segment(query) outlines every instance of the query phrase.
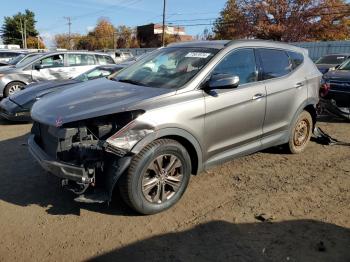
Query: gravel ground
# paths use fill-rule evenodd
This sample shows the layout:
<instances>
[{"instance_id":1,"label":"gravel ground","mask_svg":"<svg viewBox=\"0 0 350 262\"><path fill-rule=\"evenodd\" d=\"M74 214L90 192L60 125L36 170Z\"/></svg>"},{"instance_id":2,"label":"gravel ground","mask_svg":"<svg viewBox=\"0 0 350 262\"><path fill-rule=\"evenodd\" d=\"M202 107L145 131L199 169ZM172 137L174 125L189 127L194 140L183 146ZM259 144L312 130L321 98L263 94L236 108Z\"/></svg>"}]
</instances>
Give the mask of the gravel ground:
<instances>
[{"instance_id":1,"label":"gravel ground","mask_svg":"<svg viewBox=\"0 0 350 262\"><path fill-rule=\"evenodd\" d=\"M132 211L118 198L110 205L84 205L73 202L73 196L60 188L58 179L45 173L28 153L26 141L31 125L10 125L5 122L0 123L0 261L80 261L84 260L111 261L253 261L350 261L350 146L324 146L311 142L306 151L299 155L290 155L276 148L238 159L212 169L192 178L184 197L175 207L163 213L151 216L139 216ZM339 122L323 122L318 125L337 139L350 141L350 124ZM254 216L264 214L261 218L269 221L262 222Z\"/></svg>"}]
</instances>

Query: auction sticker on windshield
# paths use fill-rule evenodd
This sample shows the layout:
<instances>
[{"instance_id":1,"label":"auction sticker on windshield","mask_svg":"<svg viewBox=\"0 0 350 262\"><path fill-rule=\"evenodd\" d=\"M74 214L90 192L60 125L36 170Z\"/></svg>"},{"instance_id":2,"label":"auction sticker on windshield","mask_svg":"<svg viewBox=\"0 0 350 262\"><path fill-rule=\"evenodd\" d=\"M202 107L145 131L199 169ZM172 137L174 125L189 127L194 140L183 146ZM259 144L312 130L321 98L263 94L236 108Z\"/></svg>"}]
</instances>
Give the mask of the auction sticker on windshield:
<instances>
[{"instance_id":1,"label":"auction sticker on windshield","mask_svg":"<svg viewBox=\"0 0 350 262\"><path fill-rule=\"evenodd\" d=\"M211 55L210 53L194 52L190 52L184 57L191 58L202 58L204 59L210 56Z\"/></svg>"}]
</instances>

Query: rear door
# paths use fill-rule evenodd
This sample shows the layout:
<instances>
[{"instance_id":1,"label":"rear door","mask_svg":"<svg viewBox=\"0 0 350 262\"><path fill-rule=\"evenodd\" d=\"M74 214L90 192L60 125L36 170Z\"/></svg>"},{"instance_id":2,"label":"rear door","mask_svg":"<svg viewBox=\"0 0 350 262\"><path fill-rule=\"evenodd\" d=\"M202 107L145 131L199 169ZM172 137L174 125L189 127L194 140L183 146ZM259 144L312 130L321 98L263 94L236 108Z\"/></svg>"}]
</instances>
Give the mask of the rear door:
<instances>
[{"instance_id":1,"label":"rear door","mask_svg":"<svg viewBox=\"0 0 350 262\"><path fill-rule=\"evenodd\" d=\"M86 53L87 54L68 53L67 56L67 64L68 62L67 73L71 79L87 71L96 67L97 63L94 55Z\"/></svg>"},{"instance_id":2,"label":"rear door","mask_svg":"<svg viewBox=\"0 0 350 262\"><path fill-rule=\"evenodd\" d=\"M294 65L286 50L260 48L258 51L262 67L262 78L266 85L267 96L266 101L266 113L263 128L263 139L262 141L264 146L274 145L284 141L288 133L291 122L295 114L303 102L307 100L307 85L305 75L300 65Z\"/></svg>"},{"instance_id":3,"label":"rear door","mask_svg":"<svg viewBox=\"0 0 350 262\"><path fill-rule=\"evenodd\" d=\"M41 59L34 64L33 63L32 71L32 75L33 81L56 80L61 80L70 78L66 71L65 61L65 57L64 53L59 53L61 54L55 54L48 56L45 57ZM35 69L35 64L41 65L41 69Z\"/></svg>"},{"instance_id":4,"label":"rear door","mask_svg":"<svg viewBox=\"0 0 350 262\"><path fill-rule=\"evenodd\" d=\"M228 74L240 77L240 82L239 86L235 88L210 90L212 91L205 93L206 116L205 117L205 137L208 165L214 164L226 158L230 158L235 155L242 154L259 150L261 143L262 128L265 114L266 94L265 85L262 81L258 81L258 71L254 49L248 48L231 51L215 68L211 74Z\"/></svg>"}]
</instances>

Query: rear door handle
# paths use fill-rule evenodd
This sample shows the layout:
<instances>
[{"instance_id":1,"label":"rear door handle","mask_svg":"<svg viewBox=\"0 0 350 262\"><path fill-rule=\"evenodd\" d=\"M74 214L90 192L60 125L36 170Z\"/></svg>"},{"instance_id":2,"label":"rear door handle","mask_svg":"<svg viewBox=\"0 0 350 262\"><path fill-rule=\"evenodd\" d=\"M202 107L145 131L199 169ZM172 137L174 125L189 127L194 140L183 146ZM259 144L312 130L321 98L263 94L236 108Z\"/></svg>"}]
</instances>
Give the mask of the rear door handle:
<instances>
[{"instance_id":1,"label":"rear door handle","mask_svg":"<svg viewBox=\"0 0 350 262\"><path fill-rule=\"evenodd\" d=\"M252 100L257 100L263 98L265 95L261 93L257 93L259 94L255 94L252 98Z\"/></svg>"},{"instance_id":2,"label":"rear door handle","mask_svg":"<svg viewBox=\"0 0 350 262\"><path fill-rule=\"evenodd\" d=\"M294 87L296 88L300 88L300 87L304 86L304 83L300 82L298 83L296 83Z\"/></svg>"}]
</instances>

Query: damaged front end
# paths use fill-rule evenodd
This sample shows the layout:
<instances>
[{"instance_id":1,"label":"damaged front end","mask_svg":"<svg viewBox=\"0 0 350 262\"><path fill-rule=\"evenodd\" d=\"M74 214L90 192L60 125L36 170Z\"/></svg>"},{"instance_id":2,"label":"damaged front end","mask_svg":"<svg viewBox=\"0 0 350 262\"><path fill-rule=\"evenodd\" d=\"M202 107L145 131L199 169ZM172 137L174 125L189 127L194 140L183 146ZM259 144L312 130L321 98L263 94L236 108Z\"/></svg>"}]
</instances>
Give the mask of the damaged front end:
<instances>
[{"instance_id":1,"label":"damaged front end","mask_svg":"<svg viewBox=\"0 0 350 262\"><path fill-rule=\"evenodd\" d=\"M114 187L118 179L127 169L130 163L132 156L130 151L136 143L146 136L154 131L154 127L141 121L137 118L145 112L141 110L125 112L112 115L99 117L65 124L59 127L49 126L38 122L34 122L32 130L32 134L28 142L30 150L33 155L38 161L44 169L57 176L62 178L62 185L79 195L75 200L81 202L103 202L110 201Z\"/></svg>"}]
</instances>

